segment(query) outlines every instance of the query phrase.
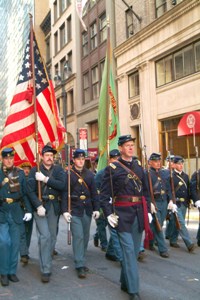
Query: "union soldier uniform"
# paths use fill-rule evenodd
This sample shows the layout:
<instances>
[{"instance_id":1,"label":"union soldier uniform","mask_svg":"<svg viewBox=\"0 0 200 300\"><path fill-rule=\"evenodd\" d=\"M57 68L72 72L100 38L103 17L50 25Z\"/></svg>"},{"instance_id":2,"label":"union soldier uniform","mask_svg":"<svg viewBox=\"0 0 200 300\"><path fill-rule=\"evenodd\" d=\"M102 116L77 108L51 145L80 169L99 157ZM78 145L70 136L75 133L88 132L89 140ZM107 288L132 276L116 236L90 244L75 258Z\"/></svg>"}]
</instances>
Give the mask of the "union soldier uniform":
<instances>
[{"instance_id":1,"label":"union soldier uniform","mask_svg":"<svg viewBox=\"0 0 200 300\"><path fill-rule=\"evenodd\" d=\"M121 153L121 157L116 161L110 164L105 170L105 174L102 182L101 191L101 199L104 213L107 218L110 225L116 229L122 250L122 267L120 280L121 282L121 289L128 292L133 299L138 296L139 286L139 276L138 272L137 259L140 249L142 234L144 227L148 232L148 217L147 212L146 199L149 199L149 192L143 170L136 160L132 159L133 153L134 139L130 135L120 136L118 141L119 149ZM113 202L111 205L111 197Z\"/></svg>"},{"instance_id":2,"label":"union soldier uniform","mask_svg":"<svg viewBox=\"0 0 200 300\"><path fill-rule=\"evenodd\" d=\"M0 171L0 264L1 284L6 287L9 283L8 279L15 282L19 281L16 275L18 261L20 242L20 228L23 221L23 217L29 220L32 218L31 211L31 207L27 195L26 179L23 171L13 165L14 161L14 152L12 148L6 148L1 152L2 158L2 167ZM26 209L26 213L24 217L21 209L21 201Z\"/></svg>"},{"instance_id":3,"label":"union soldier uniform","mask_svg":"<svg viewBox=\"0 0 200 300\"><path fill-rule=\"evenodd\" d=\"M200 168L199 170L194 172L191 177L190 188L191 193L191 197L194 203L199 210L200 210ZM199 222L199 227L197 233L197 243L200 248L200 224Z\"/></svg>"},{"instance_id":4,"label":"union soldier uniform","mask_svg":"<svg viewBox=\"0 0 200 300\"><path fill-rule=\"evenodd\" d=\"M33 227L33 217L29 222L25 221L21 224L20 243L20 250L21 262L25 264L27 264L29 259L29 250L31 239ZM27 180L32 166L29 161L24 161L24 162L19 165L19 166L24 172L26 179ZM24 203L21 203L21 209L22 207L23 216L26 212L26 209L23 204Z\"/></svg>"},{"instance_id":5,"label":"union soldier uniform","mask_svg":"<svg viewBox=\"0 0 200 300\"><path fill-rule=\"evenodd\" d=\"M97 227L97 231L94 237L94 244L95 242L99 236L101 247L105 247L105 251L106 251L105 257L109 260L116 261L121 261L122 259L121 246L120 246L118 237L117 233L115 229L109 226L110 236L108 243L107 240L106 227L108 223L107 220L104 215L101 211L100 218L96 221ZM105 168L99 171L98 171L96 175L95 176L95 180L98 192L99 192L99 197L101 200L101 196L100 194L102 181L105 173ZM114 149L109 152L109 159L111 160L115 160L119 158L120 157L120 153L118 149ZM100 204L101 206L101 202L100 200Z\"/></svg>"},{"instance_id":6,"label":"union soldier uniform","mask_svg":"<svg viewBox=\"0 0 200 300\"><path fill-rule=\"evenodd\" d=\"M47 144L42 150L42 156L43 160L40 166L40 172L37 172L37 168L33 167L30 172L27 183L29 195L31 202L33 206L34 214L38 236L39 255L40 265L40 269L42 274L41 278L42 282L48 282L50 277L52 266L52 254L55 248L56 241L57 235L57 229L58 221L60 213L60 205L61 193L64 189L66 184L65 173L61 166L53 164L53 157L48 158L48 155L56 154L57 151ZM41 201L38 197L38 181L42 182L41 183Z\"/></svg>"},{"instance_id":7,"label":"union soldier uniform","mask_svg":"<svg viewBox=\"0 0 200 300\"><path fill-rule=\"evenodd\" d=\"M168 201L173 198L172 197L170 185L170 180L169 173L168 171L168 175L165 170L163 170L158 164L158 167L153 167L153 162L160 162L161 160L161 154L159 153L152 153L149 158L149 162L150 166L149 170L152 184L153 195L156 205L156 215L159 222L161 226L162 227L167 215L167 211ZM163 231L158 231L156 227L155 219L153 217L153 220L150 225L154 235L154 239L150 242L150 249L154 251L154 240L157 242L159 252L161 257L168 258L168 250L167 246L165 242ZM145 171L146 175L147 177L147 171Z\"/></svg>"},{"instance_id":8,"label":"union soldier uniform","mask_svg":"<svg viewBox=\"0 0 200 300\"><path fill-rule=\"evenodd\" d=\"M174 156L173 163L174 163L173 178L175 195L176 199L177 211L177 215L181 228L180 230L177 230L175 222L174 215L172 214L171 216L173 224L173 230L170 236L170 244L172 247L179 248L179 246L177 242L179 233L182 238L189 252L193 251L194 247L194 244L193 244L188 231L185 225L185 219L187 207L189 206L190 197L189 182L189 177L186 173L182 171L182 166L180 170L179 171L177 165L183 165L184 161L184 159L180 156Z\"/></svg>"},{"instance_id":9,"label":"union soldier uniform","mask_svg":"<svg viewBox=\"0 0 200 300\"><path fill-rule=\"evenodd\" d=\"M63 215L67 222L71 222L72 242L73 251L74 257L74 262L79 278L86 278L86 252L88 244L90 231L91 219L94 214L99 216L99 201L95 182L94 178L94 174L84 166L85 158L85 152L81 149L76 149L73 154L73 158L74 164L70 171L70 184L71 206L71 210L72 211L68 212L68 174L66 174L66 179L67 183L64 190L62 197L62 202L61 206ZM76 160L79 161L80 158L82 165L79 169L76 164Z\"/></svg>"}]
</instances>

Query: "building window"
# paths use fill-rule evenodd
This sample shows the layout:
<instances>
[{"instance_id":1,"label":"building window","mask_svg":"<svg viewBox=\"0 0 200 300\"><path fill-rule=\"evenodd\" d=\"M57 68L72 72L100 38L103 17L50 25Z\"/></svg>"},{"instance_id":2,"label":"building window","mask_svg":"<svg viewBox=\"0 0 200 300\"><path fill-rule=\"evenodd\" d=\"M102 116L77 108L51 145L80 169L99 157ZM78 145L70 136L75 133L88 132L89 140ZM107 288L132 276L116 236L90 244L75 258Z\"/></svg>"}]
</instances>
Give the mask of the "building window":
<instances>
[{"instance_id":1,"label":"building window","mask_svg":"<svg viewBox=\"0 0 200 300\"><path fill-rule=\"evenodd\" d=\"M175 80L179 79L190 74L194 73L194 69L193 46L191 45L187 47L174 54L174 60L175 76Z\"/></svg>"},{"instance_id":2,"label":"building window","mask_svg":"<svg viewBox=\"0 0 200 300\"><path fill-rule=\"evenodd\" d=\"M72 51L71 51L67 54L67 58L69 70L68 71L72 73L73 68L72 59Z\"/></svg>"},{"instance_id":3,"label":"building window","mask_svg":"<svg viewBox=\"0 0 200 300\"><path fill-rule=\"evenodd\" d=\"M170 55L161 60L156 63L157 82L157 86L160 86L167 83L171 82L173 80L172 75L173 71L172 73L172 55Z\"/></svg>"},{"instance_id":4,"label":"building window","mask_svg":"<svg viewBox=\"0 0 200 300\"><path fill-rule=\"evenodd\" d=\"M59 74L58 64L57 63L54 67L54 74L57 75ZM55 86L58 86L59 85L59 81L55 81Z\"/></svg>"},{"instance_id":5,"label":"building window","mask_svg":"<svg viewBox=\"0 0 200 300\"><path fill-rule=\"evenodd\" d=\"M91 134L91 141L94 142L92 141L97 141L98 139L98 122L94 122L90 124Z\"/></svg>"},{"instance_id":6,"label":"building window","mask_svg":"<svg viewBox=\"0 0 200 300\"><path fill-rule=\"evenodd\" d=\"M160 133L161 137L161 143L160 148L163 154L164 159L168 154L166 151L167 151L168 148L171 152L171 154L175 154L180 153L178 154L186 159L188 156L187 150L188 148L188 144L186 143L189 143L190 154L190 158L195 158L195 149L194 145L193 136L187 136L187 140L185 136L177 136L178 132L178 125L181 119L181 117L175 117L177 118L172 118L165 120L161 121L161 129ZM196 145L200 145L200 136L196 135Z\"/></svg>"},{"instance_id":7,"label":"building window","mask_svg":"<svg viewBox=\"0 0 200 300\"><path fill-rule=\"evenodd\" d=\"M71 41L72 37L72 33L71 35L72 32L71 23L71 14L67 19L67 42Z\"/></svg>"},{"instance_id":8,"label":"building window","mask_svg":"<svg viewBox=\"0 0 200 300\"><path fill-rule=\"evenodd\" d=\"M66 79L65 68L65 63L66 61L65 56L60 62L60 73L63 78L61 79Z\"/></svg>"},{"instance_id":9,"label":"building window","mask_svg":"<svg viewBox=\"0 0 200 300\"><path fill-rule=\"evenodd\" d=\"M83 57L87 55L88 55L88 33L86 32L85 31L82 35L82 48L83 54L82 52Z\"/></svg>"},{"instance_id":10,"label":"building window","mask_svg":"<svg viewBox=\"0 0 200 300\"><path fill-rule=\"evenodd\" d=\"M96 22L92 24L90 28L91 44L91 50L95 49L97 46L97 26Z\"/></svg>"},{"instance_id":11,"label":"building window","mask_svg":"<svg viewBox=\"0 0 200 300\"><path fill-rule=\"evenodd\" d=\"M101 63L100 61L100 85L101 85L103 73L105 64L105 60L104 59Z\"/></svg>"},{"instance_id":12,"label":"building window","mask_svg":"<svg viewBox=\"0 0 200 300\"><path fill-rule=\"evenodd\" d=\"M67 93L67 114L71 114L74 113L74 96L73 89L71 90Z\"/></svg>"},{"instance_id":13,"label":"building window","mask_svg":"<svg viewBox=\"0 0 200 300\"><path fill-rule=\"evenodd\" d=\"M57 54L58 50L58 34L57 31L54 35L54 48L55 56Z\"/></svg>"},{"instance_id":14,"label":"building window","mask_svg":"<svg viewBox=\"0 0 200 300\"><path fill-rule=\"evenodd\" d=\"M90 96L89 81L89 72L88 72L84 74L83 77L83 90L84 96L83 94L84 103L88 103L90 100Z\"/></svg>"},{"instance_id":15,"label":"building window","mask_svg":"<svg viewBox=\"0 0 200 300\"><path fill-rule=\"evenodd\" d=\"M167 6L166 0L156 0L156 4L155 2L156 8L156 16L157 18L164 14L166 12Z\"/></svg>"},{"instance_id":16,"label":"building window","mask_svg":"<svg viewBox=\"0 0 200 300\"><path fill-rule=\"evenodd\" d=\"M196 73L198 71L200 71L200 41L198 42L194 45L195 55L195 69Z\"/></svg>"},{"instance_id":17,"label":"building window","mask_svg":"<svg viewBox=\"0 0 200 300\"><path fill-rule=\"evenodd\" d=\"M60 3L60 17L66 8L67 6L67 1L65 0L60 0L59 3L60 1L59 5Z\"/></svg>"},{"instance_id":18,"label":"building window","mask_svg":"<svg viewBox=\"0 0 200 300\"><path fill-rule=\"evenodd\" d=\"M53 5L54 15L54 23L55 23L58 17L57 10L57 0L56 0Z\"/></svg>"},{"instance_id":19,"label":"building window","mask_svg":"<svg viewBox=\"0 0 200 300\"><path fill-rule=\"evenodd\" d=\"M200 71L200 41L199 41L187 46L180 50L168 56L163 58L160 60L156 62L156 73L157 87L182 78L186 76L190 75L196 72Z\"/></svg>"},{"instance_id":20,"label":"building window","mask_svg":"<svg viewBox=\"0 0 200 300\"><path fill-rule=\"evenodd\" d=\"M92 99L95 99L99 97L99 81L98 70L98 66L97 66L93 68L92 68L91 72L92 84Z\"/></svg>"},{"instance_id":21,"label":"building window","mask_svg":"<svg viewBox=\"0 0 200 300\"><path fill-rule=\"evenodd\" d=\"M99 21L100 31L100 43L101 43L107 39L107 24L106 17L106 13L105 13L100 17Z\"/></svg>"},{"instance_id":22,"label":"building window","mask_svg":"<svg viewBox=\"0 0 200 300\"><path fill-rule=\"evenodd\" d=\"M46 39L46 62L48 62L51 58L51 53L50 48L51 50L50 43L50 38Z\"/></svg>"},{"instance_id":23,"label":"building window","mask_svg":"<svg viewBox=\"0 0 200 300\"><path fill-rule=\"evenodd\" d=\"M133 14L131 10L132 9L128 9L128 11L127 9L125 13L126 15L126 34L127 38L128 38L134 34L133 21Z\"/></svg>"},{"instance_id":24,"label":"building window","mask_svg":"<svg viewBox=\"0 0 200 300\"><path fill-rule=\"evenodd\" d=\"M139 95L140 92L139 87L139 75L138 71L133 73L128 76L129 92L129 98L131 98Z\"/></svg>"},{"instance_id":25,"label":"building window","mask_svg":"<svg viewBox=\"0 0 200 300\"><path fill-rule=\"evenodd\" d=\"M66 42L65 26L65 22L60 28L60 48L61 50L64 46Z\"/></svg>"}]
</instances>

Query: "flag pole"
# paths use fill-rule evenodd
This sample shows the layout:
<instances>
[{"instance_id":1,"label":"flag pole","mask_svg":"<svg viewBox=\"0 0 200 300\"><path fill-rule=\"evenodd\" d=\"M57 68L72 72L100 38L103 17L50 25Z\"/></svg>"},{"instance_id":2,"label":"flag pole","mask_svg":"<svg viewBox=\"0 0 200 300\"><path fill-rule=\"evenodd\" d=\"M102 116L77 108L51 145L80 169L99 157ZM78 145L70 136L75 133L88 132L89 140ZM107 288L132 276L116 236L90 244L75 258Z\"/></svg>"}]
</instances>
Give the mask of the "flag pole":
<instances>
[{"instance_id":1,"label":"flag pole","mask_svg":"<svg viewBox=\"0 0 200 300\"><path fill-rule=\"evenodd\" d=\"M38 173L40 171L39 162L38 140L38 128L37 111L36 96L35 77L35 71L34 48L34 44L33 25L33 18L31 14L29 12L30 22L30 49L31 65L32 79L33 91L33 95L34 111L35 129L35 147L36 161L37 169ZM39 180L38 183L38 197L41 201L41 185Z\"/></svg>"},{"instance_id":2,"label":"flag pole","mask_svg":"<svg viewBox=\"0 0 200 300\"><path fill-rule=\"evenodd\" d=\"M106 149L107 153L107 165L108 163L109 154L110 146L110 142L109 138L110 134L110 126L109 122L110 116L110 99L109 95L110 77L110 62L109 58L111 57L110 54L110 23L109 18L108 16L107 23L107 86L107 94L106 92L107 100L106 111L107 129L107 145Z\"/></svg>"}]
</instances>

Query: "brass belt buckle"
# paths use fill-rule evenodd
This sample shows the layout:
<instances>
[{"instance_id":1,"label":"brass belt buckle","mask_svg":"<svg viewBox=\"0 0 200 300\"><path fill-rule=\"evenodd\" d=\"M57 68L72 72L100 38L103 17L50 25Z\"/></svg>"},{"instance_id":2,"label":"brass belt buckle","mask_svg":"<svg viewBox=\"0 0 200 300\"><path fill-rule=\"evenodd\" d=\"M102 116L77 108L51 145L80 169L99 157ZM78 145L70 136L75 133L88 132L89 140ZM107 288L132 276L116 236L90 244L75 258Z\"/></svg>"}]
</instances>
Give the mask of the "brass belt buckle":
<instances>
[{"instance_id":1,"label":"brass belt buckle","mask_svg":"<svg viewBox=\"0 0 200 300\"><path fill-rule=\"evenodd\" d=\"M11 198L6 198L6 203L10 204L14 202L15 201Z\"/></svg>"},{"instance_id":2,"label":"brass belt buckle","mask_svg":"<svg viewBox=\"0 0 200 300\"><path fill-rule=\"evenodd\" d=\"M56 198L54 197L56 196L52 195L47 196L49 197L49 200L54 200Z\"/></svg>"},{"instance_id":3,"label":"brass belt buckle","mask_svg":"<svg viewBox=\"0 0 200 300\"><path fill-rule=\"evenodd\" d=\"M85 195L81 195L80 198L81 200L85 200L86 198L86 196Z\"/></svg>"},{"instance_id":4,"label":"brass belt buckle","mask_svg":"<svg viewBox=\"0 0 200 300\"><path fill-rule=\"evenodd\" d=\"M161 195L164 195L165 193L165 191L163 190L161 190Z\"/></svg>"},{"instance_id":5,"label":"brass belt buckle","mask_svg":"<svg viewBox=\"0 0 200 300\"><path fill-rule=\"evenodd\" d=\"M179 198L180 201L183 202L186 200L183 198Z\"/></svg>"}]
</instances>

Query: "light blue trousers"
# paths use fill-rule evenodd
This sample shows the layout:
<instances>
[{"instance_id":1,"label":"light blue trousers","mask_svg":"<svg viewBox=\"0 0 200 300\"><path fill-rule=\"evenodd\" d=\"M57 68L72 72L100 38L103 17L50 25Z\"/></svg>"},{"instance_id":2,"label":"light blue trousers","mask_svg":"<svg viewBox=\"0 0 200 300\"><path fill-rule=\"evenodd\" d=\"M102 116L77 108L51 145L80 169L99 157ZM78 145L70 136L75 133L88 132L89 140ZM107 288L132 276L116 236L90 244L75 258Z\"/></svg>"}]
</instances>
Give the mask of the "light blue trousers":
<instances>
[{"instance_id":1,"label":"light blue trousers","mask_svg":"<svg viewBox=\"0 0 200 300\"><path fill-rule=\"evenodd\" d=\"M135 220L132 226L130 234L129 232L118 232L119 239L121 247L122 253L122 258L121 267L122 265L120 280L122 286L128 290L128 293L138 293L139 291L139 282L138 263L137 259L140 249L141 242L142 236L142 232L139 232L138 227L138 221L136 217Z\"/></svg>"},{"instance_id":2,"label":"light blue trousers","mask_svg":"<svg viewBox=\"0 0 200 300\"><path fill-rule=\"evenodd\" d=\"M91 216L89 216L84 213L83 217L72 216L71 225L72 238L72 242L74 258L75 268L83 267L85 266L86 258L85 259L86 251L88 246L90 231L91 220Z\"/></svg>"},{"instance_id":3,"label":"light blue trousers","mask_svg":"<svg viewBox=\"0 0 200 300\"><path fill-rule=\"evenodd\" d=\"M52 263L52 253L55 247L57 235L57 228L58 216L55 215L53 206L51 203L50 209L44 217L42 217L38 216L36 212L34 212L34 216L36 224L36 228L38 236L39 260L40 262L40 267L41 273L51 273Z\"/></svg>"},{"instance_id":4,"label":"light blue trousers","mask_svg":"<svg viewBox=\"0 0 200 300\"><path fill-rule=\"evenodd\" d=\"M19 224L15 223L10 212L6 213L5 212L6 219L6 223L0 223L0 274L4 275L9 274L16 274L17 267L18 263L19 250L20 244L20 228L21 224Z\"/></svg>"}]
</instances>

